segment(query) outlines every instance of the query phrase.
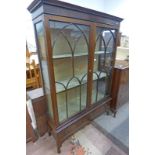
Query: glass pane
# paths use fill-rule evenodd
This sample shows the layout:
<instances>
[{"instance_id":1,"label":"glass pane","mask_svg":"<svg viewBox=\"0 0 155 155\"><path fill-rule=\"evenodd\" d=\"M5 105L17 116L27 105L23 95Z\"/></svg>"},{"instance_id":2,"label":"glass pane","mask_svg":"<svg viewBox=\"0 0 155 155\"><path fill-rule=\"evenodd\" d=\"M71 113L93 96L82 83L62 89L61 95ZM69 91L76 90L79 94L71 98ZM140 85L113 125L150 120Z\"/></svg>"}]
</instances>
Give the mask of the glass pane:
<instances>
[{"instance_id":1,"label":"glass pane","mask_svg":"<svg viewBox=\"0 0 155 155\"><path fill-rule=\"evenodd\" d=\"M68 82L68 78L72 77L73 73L72 63L72 59L70 56L69 58L53 59L54 72L55 76L55 81L61 82L65 84Z\"/></svg>"},{"instance_id":2,"label":"glass pane","mask_svg":"<svg viewBox=\"0 0 155 155\"><path fill-rule=\"evenodd\" d=\"M79 112L80 110L80 87L76 87L73 89L69 89L67 90L68 104L68 117L70 117Z\"/></svg>"},{"instance_id":3,"label":"glass pane","mask_svg":"<svg viewBox=\"0 0 155 155\"><path fill-rule=\"evenodd\" d=\"M59 121L60 123L84 109L85 109L86 105L87 81L88 56L88 52L89 46L88 48L89 38L89 27L87 26L77 24L61 22L54 21L50 21L50 28L52 41L53 55L53 62L55 79L56 83L57 101L58 107Z\"/></svg>"},{"instance_id":4,"label":"glass pane","mask_svg":"<svg viewBox=\"0 0 155 155\"><path fill-rule=\"evenodd\" d=\"M48 112L50 117L53 118L53 114L52 103L50 91L50 84L49 80L48 69L46 57L46 51L44 38L43 23L41 22L39 23L37 23L36 26L37 37L38 41L39 51L41 63L40 65L42 73L43 79L44 88L46 97L47 97L48 107Z\"/></svg>"},{"instance_id":5,"label":"glass pane","mask_svg":"<svg viewBox=\"0 0 155 155\"><path fill-rule=\"evenodd\" d=\"M94 104L97 100L97 88L96 90L97 86L97 81L95 80L93 81L92 94L92 101ZM93 73L93 78L98 79L98 75L97 77L96 73Z\"/></svg>"},{"instance_id":6,"label":"glass pane","mask_svg":"<svg viewBox=\"0 0 155 155\"><path fill-rule=\"evenodd\" d=\"M81 107L80 108L81 110L85 109L86 105L87 93L87 82L85 85L84 83L81 87Z\"/></svg>"},{"instance_id":7,"label":"glass pane","mask_svg":"<svg viewBox=\"0 0 155 155\"><path fill-rule=\"evenodd\" d=\"M46 88L48 88L50 91L50 85L49 81L48 70L47 61L43 60L41 60L41 65L43 77L43 81Z\"/></svg>"},{"instance_id":8,"label":"glass pane","mask_svg":"<svg viewBox=\"0 0 155 155\"><path fill-rule=\"evenodd\" d=\"M43 23L41 22L36 24L37 37L39 45L40 53L40 55L41 59L45 59L46 61L46 54L45 43L44 36L43 27Z\"/></svg>"},{"instance_id":9,"label":"glass pane","mask_svg":"<svg viewBox=\"0 0 155 155\"><path fill-rule=\"evenodd\" d=\"M62 122L67 119L67 110L66 105L67 107L66 102L66 92L64 91L65 92L57 93L57 102L59 103L58 106L59 121Z\"/></svg>"},{"instance_id":10,"label":"glass pane","mask_svg":"<svg viewBox=\"0 0 155 155\"><path fill-rule=\"evenodd\" d=\"M114 46L114 38L115 32L114 34L115 31L114 30L108 31L110 30L106 30L102 32L104 33L102 34L104 38L106 46L106 58L105 65L106 67L110 67L111 65L112 58L112 54Z\"/></svg>"},{"instance_id":11,"label":"glass pane","mask_svg":"<svg viewBox=\"0 0 155 155\"><path fill-rule=\"evenodd\" d=\"M114 44L115 40L114 39L115 31L113 30L109 30L102 28L97 27L96 32L96 43L94 60L93 77L93 82L92 99L93 103L95 103L100 100L105 98L108 94L109 96L109 88L111 71L112 53L114 48Z\"/></svg>"},{"instance_id":12,"label":"glass pane","mask_svg":"<svg viewBox=\"0 0 155 155\"><path fill-rule=\"evenodd\" d=\"M74 72L75 76L79 78L81 80L83 76L87 73L88 60L88 56L82 56L80 57L75 57L74 60Z\"/></svg>"},{"instance_id":13,"label":"glass pane","mask_svg":"<svg viewBox=\"0 0 155 155\"><path fill-rule=\"evenodd\" d=\"M52 117L53 119L53 112L52 103L50 91L49 89L45 87L45 93L47 100L48 105L47 103L48 109L48 113L51 119Z\"/></svg>"}]
</instances>

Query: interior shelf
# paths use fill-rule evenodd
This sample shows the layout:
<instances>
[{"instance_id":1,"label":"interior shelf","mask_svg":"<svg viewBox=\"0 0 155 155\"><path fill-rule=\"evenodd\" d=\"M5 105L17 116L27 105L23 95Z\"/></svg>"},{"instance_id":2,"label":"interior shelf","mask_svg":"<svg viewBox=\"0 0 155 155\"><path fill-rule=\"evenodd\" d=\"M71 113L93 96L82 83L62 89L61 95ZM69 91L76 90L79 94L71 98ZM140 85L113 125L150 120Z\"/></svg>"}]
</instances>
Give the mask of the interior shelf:
<instances>
[{"instance_id":1,"label":"interior shelf","mask_svg":"<svg viewBox=\"0 0 155 155\"><path fill-rule=\"evenodd\" d=\"M72 54L63 54L61 55L54 55L53 58L54 59L69 58L72 57ZM74 57L84 56L88 56L88 53L80 53L76 52L78 53L74 54ZM95 55L99 54L103 54L105 52L103 51L95 51ZM105 53L109 53L111 52L107 52Z\"/></svg>"},{"instance_id":2,"label":"interior shelf","mask_svg":"<svg viewBox=\"0 0 155 155\"><path fill-rule=\"evenodd\" d=\"M75 81L72 80L67 88L68 89L70 89L76 87L80 85L78 81L76 80L77 81L73 80ZM59 93L66 90L67 89L63 88L65 87L60 84L56 83L56 93ZM67 86L68 80L63 80L65 81L58 81L61 83L66 86ZM86 75L82 82L82 85L87 83L87 77ZM103 71L100 75L100 79L104 77L106 77L106 73L103 73ZM94 73L93 75L93 81L94 81L98 79L96 75ZM77 77L81 80L82 78L85 74L82 74ZM95 72L99 75L100 72L99 71Z\"/></svg>"},{"instance_id":3,"label":"interior shelf","mask_svg":"<svg viewBox=\"0 0 155 155\"><path fill-rule=\"evenodd\" d=\"M72 57L72 54L64 54L60 55L56 55L52 57L55 59L66 58L68 58ZM83 56L87 56L89 54L87 53L77 53L79 54L74 54L74 57Z\"/></svg>"}]
</instances>

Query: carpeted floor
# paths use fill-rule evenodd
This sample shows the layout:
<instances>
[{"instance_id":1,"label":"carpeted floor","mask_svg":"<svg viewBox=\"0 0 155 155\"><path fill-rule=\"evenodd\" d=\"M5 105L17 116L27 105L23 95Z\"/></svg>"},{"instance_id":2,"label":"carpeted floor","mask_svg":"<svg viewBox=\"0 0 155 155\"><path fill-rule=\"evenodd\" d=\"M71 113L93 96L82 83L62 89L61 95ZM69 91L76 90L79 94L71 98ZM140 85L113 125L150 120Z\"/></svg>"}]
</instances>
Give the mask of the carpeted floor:
<instances>
[{"instance_id":1,"label":"carpeted floor","mask_svg":"<svg viewBox=\"0 0 155 155\"><path fill-rule=\"evenodd\" d=\"M124 121L116 128L111 132L112 134L113 135L122 142L125 146L129 147L129 118L128 118Z\"/></svg>"},{"instance_id":2,"label":"carpeted floor","mask_svg":"<svg viewBox=\"0 0 155 155\"><path fill-rule=\"evenodd\" d=\"M90 125L92 124L88 125L73 135L78 139L81 146L88 152L83 155L128 155L124 152L117 146L108 138L101 132L92 125ZM71 145L70 143L71 139L72 138L67 139L62 145L60 154L57 154L55 141L53 137L54 136L48 136L48 134L43 135L45 136L39 138L35 143L29 142L31 143L27 143L26 152L27 155L70 155Z\"/></svg>"},{"instance_id":3,"label":"carpeted floor","mask_svg":"<svg viewBox=\"0 0 155 155\"><path fill-rule=\"evenodd\" d=\"M128 154L129 152L129 104L127 103L123 105L123 106L119 108L115 118L110 115L108 115L104 114L95 119L92 124L98 129L105 135L110 139L120 148L125 152Z\"/></svg>"}]
</instances>

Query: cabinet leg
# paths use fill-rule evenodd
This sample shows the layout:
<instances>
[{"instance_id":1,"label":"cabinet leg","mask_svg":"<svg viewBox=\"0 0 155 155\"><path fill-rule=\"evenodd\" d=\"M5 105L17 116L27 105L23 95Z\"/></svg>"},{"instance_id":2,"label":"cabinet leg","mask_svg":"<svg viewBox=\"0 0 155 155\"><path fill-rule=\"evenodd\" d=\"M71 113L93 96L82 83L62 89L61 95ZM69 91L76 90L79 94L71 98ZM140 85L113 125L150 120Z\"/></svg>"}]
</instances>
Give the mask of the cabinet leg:
<instances>
[{"instance_id":1,"label":"cabinet leg","mask_svg":"<svg viewBox=\"0 0 155 155\"><path fill-rule=\"evenodd\" d=\"M109 111L108 112L107 110L106 115L109 115Z\"/></svg>"},{"instance_id":2,"label":"cabinet leg","mask_svg":"<svg viewBox=\"0 0 155 155\"><path fill-rule=\"evenodd\" d=\"M62 145L62 143L58 141L57 142L57 153L61 153L61 149L60 149Z\"/></svg>"},{"instance_id":3,"label":"cabinet leg","mask_svg":"<svg viewBox=\"0 0 155 155\"><path fill-rule=\"evenodd\" d=\"M49 128L48 133L48 135L51 136L51 132Z\"/></svg>"},{"instance_id":4,"label":"cabinet leg","mask_svg":"<svg viewBox=\"0 0 155 155\"><path fill-rule=\"evenodd\" d=\"M63 144L59 144L59 146L57 143L57 153L61 153L61 149L60 149L62 145Z\"/></svg>"},{"instance_id":5,"label":"cabinet leg","mask_svg":"<svg viewBox=\"0 0 155 155\"><path fill-rule=\"evenodd\" d=\"M105 108L106 108L106 115L107 115L111 114L109 112L109 106L107 104Z\"/></svg>"},{"instance_id":6,"label":"cabinet leg","mask_svg":"<svg viewBox=\"0 0 155 155\"><path fill-rule=\"evenodd\" d=\"M117 117L116 116L117 111L116 110L112 113L114 114L113 117Z\"/></svg>"},{"instance_id":7,"label":"cabinet leg","mask_svg":"<svg viewBox=\"0 0 155 155\"><path fill-rule=\"evenodd\" d=\"M111 109L111 111L113 115L113 117L116 117L117 110L113 109Z\"/></svg>"},{"instance_id":8,"label":"cabinet leg","mask_svg":"<svg viewBox=\"0 0 155 155\"><path fill-rule=\"evenodd\" d=\"M51 136L51 132L49 130L48 135Z\"/></svg>"},{"instance_id":9,"label":"cabinet leg","mask_svg":"<svg viewBox=\"0 0 155 155\"><path fill-rule=\"evenodd\" d=\"M60 146L57 146L57 153L61 153Z\"/></svg>"}]
</instances>

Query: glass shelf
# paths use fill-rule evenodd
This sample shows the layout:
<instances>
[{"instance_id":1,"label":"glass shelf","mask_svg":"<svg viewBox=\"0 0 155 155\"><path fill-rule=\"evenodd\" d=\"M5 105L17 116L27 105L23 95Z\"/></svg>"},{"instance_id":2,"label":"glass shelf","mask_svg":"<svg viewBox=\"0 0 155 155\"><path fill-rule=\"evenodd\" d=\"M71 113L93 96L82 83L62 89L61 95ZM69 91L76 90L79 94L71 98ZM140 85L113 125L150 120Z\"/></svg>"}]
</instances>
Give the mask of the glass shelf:
<instances>
[{"instance_id":1,"label":"glass shelf","mask_svg":"<svg viewBox=\"0 0 155 155\"><path fill-rule=\"evenodd\" d=\"M95 54L97 55L100 54L104 54L105 52L105 51L95 51L94 55ZM111 52L106 52L107 53L113 53Z\"/></svg>"},{"instance_id":2,"label":"glass shelf","mask_svg":"<svg viewBox=\"0 0 155 155\"><path fill-rule=\"evenodd\" d=\"M69 58L73 56L70 54L65 54L63 55L54 55L53 58L54 59L67 58ZM77 53L79 54L74 54L74 57L83 56L88 56L88 53Z\"/></svg>"},{"instance_id":3,"label":"glass shelf","mask_svg":"<svg viewBox=\"0 0 155 155\"><path fill-rule=\"evenodd\" d=\"M55 55L54 54L53 59L59 59L66 58L70 58L73 56L70 54L64 54L62 55ZM74 57L84 56L88 56L88 53L78 53L78 52L74 54ZM105 52L103 51L97 51L96 50L95 55L101 54L104 54ZM112 53L110 52L106 52L107 53Z\"/></svg>"},{"instance_id":4,"label":"glass shelf","mask_svg":"<svg viewBox=\"0 0 155 155\"><path fill-rule=\"evenodd\" d=\"M66 90L61 84L56 83L56 93L59 93ZM78 81L76 80L77 81L72 81L68 87L67 90L78 86L80 85ZM103 73L101 73L98 71L94 73L96 73L99 75L100 74L100 79L104 77L106 77L106 73L101 72ZM60 82L61 83L66 86L67 86L68 80L65 80ZM87 76L85 76L85 78L83 80L82 85L86 83L87 83ZM82 77L86 74L82 74L77 77L80 81L82 78ZM93 81L97 80L98 79L96 75L94 74L93 75Z\"/></svg>"}]
</instances>

